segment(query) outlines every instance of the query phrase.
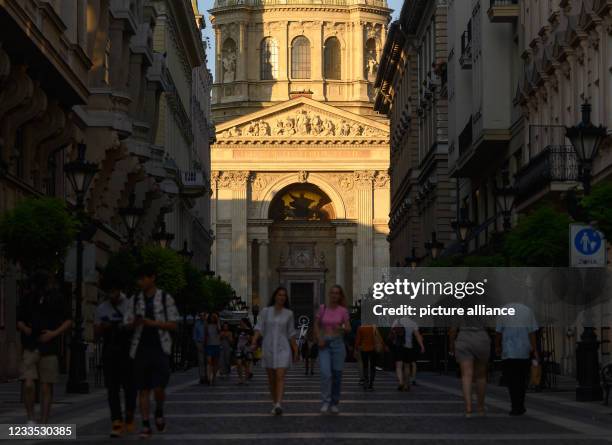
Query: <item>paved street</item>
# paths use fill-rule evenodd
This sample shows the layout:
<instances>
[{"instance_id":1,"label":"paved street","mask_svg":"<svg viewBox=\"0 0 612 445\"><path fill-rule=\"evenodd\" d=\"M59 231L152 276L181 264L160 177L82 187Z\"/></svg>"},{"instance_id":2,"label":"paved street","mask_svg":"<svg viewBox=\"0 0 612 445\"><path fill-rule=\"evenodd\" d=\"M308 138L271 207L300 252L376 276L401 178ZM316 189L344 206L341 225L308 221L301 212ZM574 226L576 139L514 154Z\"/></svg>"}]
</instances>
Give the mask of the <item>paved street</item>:
<instances>
[{"instance_id":1,"label":"paved street","mask_svg":"<svg viewBox=\"0 0 612 445\"><path fill-rule=\"evenodd\" d=\"M592 404L583 405L572 401L571 393L528 395L529 415L519 418L507 417L507 404L504 388L491 387L487 417L466 419L462 415L463 406L458 391L458 379L422 373L416 387L409 393L398 393L391 373L379 373L375 391L366 393L357 386L357 370L351 365L347 371L340 416L323 416L319 414L318 376L304 376L297 367L289 374L284 417L274 417L269 414L270 406L263 370L258 369L250 385L245 387L236 385L235 380L222 380L213 388L196 385L194 370L174 375L166 407L168 432L154 435L151 441L173 441L178 442L199 441L210 444L244 444L256 442L269 444L326 443L340 444L393 443L445 443L492 442L555 444L561 443L584 444L602 443L612 439L611 409ZM77 423L78 442L104 443L122 442L108 439L109 424L103 391L84 396L60 396L53 422ZM0 385L1 408L0 424L22 420L17 401L14 385ZM122 440L139 440L136 434Z\"/></svg>"}]
</instances>

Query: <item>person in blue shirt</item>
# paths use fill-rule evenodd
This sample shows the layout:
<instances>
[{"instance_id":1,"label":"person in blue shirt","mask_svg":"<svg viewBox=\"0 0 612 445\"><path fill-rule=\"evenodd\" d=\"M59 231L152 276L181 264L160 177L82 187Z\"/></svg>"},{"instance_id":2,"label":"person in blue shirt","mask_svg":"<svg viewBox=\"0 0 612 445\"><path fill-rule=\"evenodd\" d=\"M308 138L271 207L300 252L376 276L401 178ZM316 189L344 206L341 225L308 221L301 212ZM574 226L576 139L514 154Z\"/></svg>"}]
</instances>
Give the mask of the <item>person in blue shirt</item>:
<instances>
[{"instance_id":1,"label":"person in blue shirt","mask_svg":"<svg viewBox=\"0 0 612 445\"><path fill-rule=\"evenodd\" d=\"M515 316L500 317L497 323L496 330L496 353L501 356L504 380L507 386L511 401L510 416L520 416L526 412L525 403L525 397L527 386L527 379L530 368L531 360L539 361L536 335L539 328L532 310L526 305L519 303L510 303L504 307L515 308Z\"/></svg>"},{"instance_id":2,"label":"person in blue shirt","mask_svg":"<svg viewBox=\"0 0 612 445\"><path fill-rule=\"evenodd\" d=\"M209 315L205 312L201 312L198 319L194 323L193 333L192 337L196 347L199 373L199 384L205 384L207 375L206 356L205 350L206 328L206 320Z\"/></svg>"}]
</instances>

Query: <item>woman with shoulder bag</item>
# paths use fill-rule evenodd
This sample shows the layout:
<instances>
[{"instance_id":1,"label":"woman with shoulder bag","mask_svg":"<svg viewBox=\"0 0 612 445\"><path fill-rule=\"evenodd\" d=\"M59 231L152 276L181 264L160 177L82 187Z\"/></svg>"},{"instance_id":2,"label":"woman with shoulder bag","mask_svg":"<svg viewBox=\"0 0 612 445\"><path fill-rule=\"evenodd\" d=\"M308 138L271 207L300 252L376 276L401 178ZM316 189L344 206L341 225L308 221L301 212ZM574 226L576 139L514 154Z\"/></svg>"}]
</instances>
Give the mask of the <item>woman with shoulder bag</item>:
<instances>
[{"instance_id":1,"label":"woman with shoulder bag","mask_svg":"<svg viewBox=\"0 0 612 445\"><path fill-rule=\"evenodd\" d=\"M373 324L366 324L359 327L356 335L355 346L356 353L360 353L362 358L364 381L363 386L364 390L372 391L376 370L376 356L384 351L384 347L382 339L377 327Z\"/></svg>"},{"instance_id":2,"label":"woman with shoulder bag","mask_svg":"<svg viewBox=\"0 0 612 445\"><path fill-rule=\"evenodd\" d=\"M314 325L315 335L319 345L319 356L321 380L322 406L320 412L325 415L328 411L334 414L340 413L338 407L340 400L342 373L346 356L346 351L343 336L351 330L349 316L346 306L346 300L342 286L335 285L330 288L329 299L329 305L321 305L317 314Z\"/></svg>"}]
</instances>

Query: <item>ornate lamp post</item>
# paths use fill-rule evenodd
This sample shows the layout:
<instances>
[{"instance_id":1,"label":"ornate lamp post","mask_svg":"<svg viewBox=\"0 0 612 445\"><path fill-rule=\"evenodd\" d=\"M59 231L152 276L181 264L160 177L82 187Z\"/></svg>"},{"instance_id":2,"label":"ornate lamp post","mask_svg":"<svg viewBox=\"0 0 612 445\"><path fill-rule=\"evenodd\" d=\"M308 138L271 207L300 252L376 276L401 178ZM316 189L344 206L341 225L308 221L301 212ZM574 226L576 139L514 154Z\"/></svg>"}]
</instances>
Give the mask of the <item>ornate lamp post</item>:
<instances>
[{"instance_id":1,"label":"ornate lamp post","mask_svg":"<svg viewBox=\"0 0 612 445\"><path fill-rule=\"evenodd\" d=\"M158 231L153 233L152 238L155 242L157 242L160 247L164 248L168 248L174 239L175 235L166 231L166 225L163 220Z\"/></svg>"},{"instance_id":2,"label":"ornate lamp post","mask_svg":"<svg viewBox=\"0 0 612 445\"><path fill-rule=\"evenodd\" d=\"M459 219L452 222L452 227L456 232L461 242L463 253L467 254L468 247L467 244L467 240L472 230L475 225L468 217L468 208L462 207L459 213Z\"/></svg>"},{"instance_id":3,"label":"ornate lamp post","mask_svg":"<svg viewBox=\"0 0 612 445\"><path fill-rule=\"evenodd\" d=\"M135 207L135 194L131 193L129 198L129 202L128 206L119 209L119 214L126 228L128 235L128 245L133 247L134 241L134 235L137 228L144 213L144 209L142 208Z\"/></svg>"},{"instance_id":4,"label":"ornate lamp post","mask_svg":"<svg viewBox=\"0 0 612 445\"><path fill-rule=\"evenodd\" d=\"M183 248L178 252L187 262L191 261L194 255L194 252L188 249L188 242L184 240L183 244Z\"/></svg>"},{"instance_id":5,"label":"ornate lamp post","mask_svg":"<svg viewBox=\"0 0 612 445\"><path fill-rule=\"evenodd\" d=\"M506 169L502 170L501 186L495 185L495 195L499 209L500 208L503 219L503 227L504 231L509 231L512 227L512 212L517 194L517 187L510 185L509 171Z\"/></svg>"},{"instance_id":6,"label":"ornate lamp post","mask_svg":"<svg viewBox=\"0 0 612 445\"><path fill-rule=\"evenodd\" d=\"M434 260L438 258L439 255L444 247L444 244L438 241L437 236L435 230L432 234L431 241L425 243L425 249L429 252L431 256Z\"/></svg>"},{"instance_id":7,"label":"ornate lamp post","mask_svg":"<svg viewBox=\"0 0 612 445\"><path fill-rule=\"evenodd\" d=\"M589 195L591 190L592 165L601 145L607 134L607 128L602 126L595 126L591 121L591 105L586 102L582 105L582 121L577 125L566 129L566 136L570 141L578 158L585 195ZM602 391L599 380L599 341L594 327L585 325L576 349L576 354L578 386L576 390L576 400L585 401L602 400ZM590 310L586 308L585 313L585 324L591 322Z\"/></svg>"},{"instance_id":8,"label":"ornate lamp post","mask_svg":"<svg viewBox=\"0 0 612 445\"><path fill-rule=\"evenodd\" d=\"M413 270L417 267L420 260L420 259L416 254L416 249L414 246L411 251L411 256L405 258L406 266L410 266Z\"/></svg>"},{"instance_id":9,"label":"ornate lamp post","mask_svg":"<svg viewBox=\"0 0 612 445\"><path fill-rule=\"evenodd\" d=\"M591 105L586 102L582 106L582 121L577 125L572 127L566 128L566 136L570 141L576 153L581 169L581 179L583 183L585 194L590 194L591 185L592 163L598 152L601 144L607 135L607 128L602 126L595 126L591 121Z\"/></svg>"},{"instance_id":10,"label":"ornate lamp post","mask_svg":"<svg viewBox=\"0 0 612 445\"><path fill-rule=\"evenodd\" d=\"M71 344L71 350L68 381L66 389L67 393L89 393L89 386L87 380L86 355L85 353L87 346L83 339L83 324L82 310L83 288L83 247L84 235L82 229L77 236L76 245L76 258L75 309L74 326ZM65 174L76 196L76 210L81 220L83 220L85 196L98 169L97 165L86 161L85 157L86 145L82 143L77 146L78 152L77 159L64 165Z\"/></svg>"}]
</instances>

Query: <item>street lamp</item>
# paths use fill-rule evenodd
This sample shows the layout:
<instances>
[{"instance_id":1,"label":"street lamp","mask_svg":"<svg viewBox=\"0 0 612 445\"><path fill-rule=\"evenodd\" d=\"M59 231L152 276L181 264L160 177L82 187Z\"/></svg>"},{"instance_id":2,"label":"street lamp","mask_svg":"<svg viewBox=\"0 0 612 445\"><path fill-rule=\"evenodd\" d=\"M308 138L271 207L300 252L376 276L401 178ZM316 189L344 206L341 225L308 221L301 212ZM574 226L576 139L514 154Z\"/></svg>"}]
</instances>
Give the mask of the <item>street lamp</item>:
<instances>
[{"instance_id":1,"label":"street lamp","mask_svg":"<svg viewBox=\"0 0 612 445\"><path fill-rule=\"evenodd\" d=\"M431 241L425 243L425 249L430 252L432 259L437 259L440 253L444 247L444 244L438 241L437 236L435 230L432 234Z\"/></svg>"},{"instance_id":2,"label":"street lamp","mask_svg":"<svg viewBox=\"0 0 612 445\"><path fill-rule=\"evenodd\" d=\"M406 265L408 265L414 270L418 266L419 258L416 254L416 249L414 246L411 251L411 256L405 258Z\"/></svg>"},{"instance_id":3,"label":"street lamp","mask_svg":"<svg viewBox=\"0 0 612 445\"><path fill-rule=\"evenodd\" d=\"M517 194L517 187L510 185L509 169L504 169L501 174L501 186L495 185L495 194L498 206L501 210L501 213L503 217L503 227L504 231L509 231L512 227L511 218L512 220L512 212Z\"/></svg>"},{"instance_id":4,"label":"street lamp","mask_svg":"<svg viewBox=\"0 0 612 445\"><path fill-rule=\"evenodd\" d=\"M466 242L469 236L471 231L475 225L468 217L468 208L462 207L459 213L459 219L452 222L451 225L456 232L461 242L464 253L467 253L467 244Z\"/></svg>"},{"instance_id":5,"label":"street lamp","mask_svg":"<svg viewBox=\"0 0 612 445\"><path fill-rule=\"evenodd\" d=\"M188 242L185 240L183 244L183 248L178 252L187 262L190 262L194 255L194 252L188 249Z\"/></svg>"},{"instance_id":6,"label":"street lamp","mask_svg":"<svg viewBox=\"0 0 612 445\"><path fill-rule=\"evenodd\" d=\"M601 125L595 126L591 121L591 105L586 101L582 106L582 121L577 125L566 129L566 136L570 141L576 153L581 169L581 177L585 195L589 195L591 191L591 185L592 165L601 145L607 134L607 128ZM578 385L576 389L576 400L581 401L587 401L600 400L602 395L598 372L599 366L599 343L594 326L584 326L580 339L577 345L576 354ZM591 322L588 308L585 313L585 324Z\"/></svg>"},{"instance_id":7,"label":"street lamp","mask_svg":"<svg viewBox=\"0 0 612 445\"><path fill-rule=\"evenodd\" d=\"M152 238L155 242L157 242L160 247L164 248L168 248L174 239L174 234L170 233L166 231L166 225L163 220L158 231L153 233Z\"/></svg>"},{"instance_id":8,"label":"street lamp","mask_svg":"<svg viewBox=\"0 0 612 445\"><path fill-rule=\"evenodd\" d=\"M135 207L135 193L131 193L129 198L129 202L128 206L119 209L119 214L126 228L128 235L128 244L132 245L134 241L134 235L137 228L144 213L144 208Z\"/></svg>"},{"instance_id":9,"label":"street lamp","mask_svg":"<svg viewBox=\"0 0 612 445\"><path fill-rule=\"evenodd\" d=\"M592 107L587 101L581 106L582 116L582 121L576 126L566 128L566 136L570 141L575 151L581 166L581 177L584 187L585 194L589 195L591 186L592 163L597 154L601 144L607 135L607 128L601 125L595 126L591 121L591 113Z\"/></svg>"},{"instance_id":10,"label":"street lamp","mask_svg":"<svg viewBox=\"0 0 612 445\"><path fill-rule=\"evenodd\" d=\"M76 244L76 260L75 307L74 328L71 343L71 349L68 379L66 389L67 393L89 393L89 386L87 380L86 353L87 344L83 341L83 323L82 310L83 288L83 247L84 235L82 228L77 235ZM85 156L86 146L83 142L77 145L77 159L64 165L64 172L76 196L76 210L81 220L83 219L85 197L95 175L99 171L97 165L86 161Z\"/></svg>"}]
</instances>

